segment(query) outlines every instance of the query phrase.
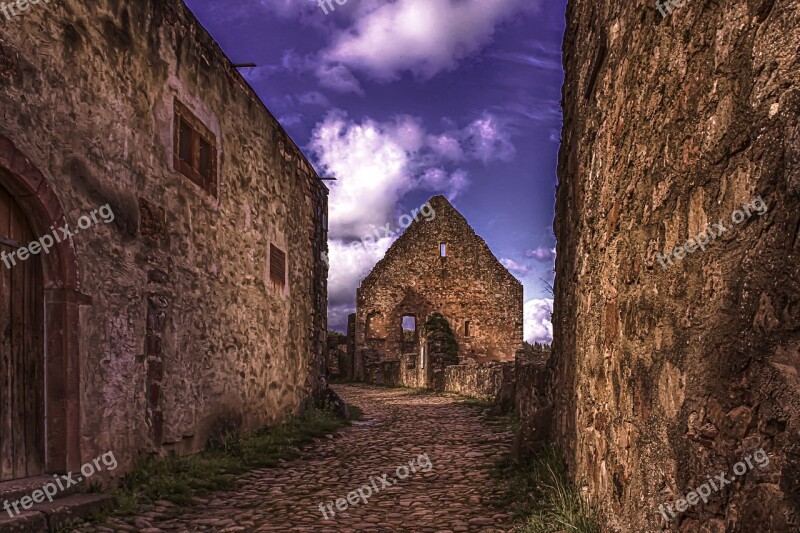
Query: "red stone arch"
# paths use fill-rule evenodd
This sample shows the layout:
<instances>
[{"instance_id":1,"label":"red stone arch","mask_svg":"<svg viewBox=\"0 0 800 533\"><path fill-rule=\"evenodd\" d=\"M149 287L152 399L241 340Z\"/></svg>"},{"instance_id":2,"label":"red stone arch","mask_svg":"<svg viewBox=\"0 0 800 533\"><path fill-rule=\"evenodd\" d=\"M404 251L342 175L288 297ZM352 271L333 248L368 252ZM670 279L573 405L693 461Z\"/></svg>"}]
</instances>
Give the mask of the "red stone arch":
<instances>
[{"instance_id":1,"label":"red stone arch","mask_svg":"<svg viewBox=\"0 0 800 533\"><path fill-rule=\"evenodd\" d=\"M91 303L89 299L80 293L78 265L75 250L68 239L54 246L48 254L40 254L43 268L44 304L45 404L45 467L47 472L64 472L79 468L81 463L79 430L80 426L79 327L79 306ZM0 134L0 183L11 195L23 210L34 233L41 236L67 224L59 201L49 182L11 140Z\"/></svg>"}]
</instances>

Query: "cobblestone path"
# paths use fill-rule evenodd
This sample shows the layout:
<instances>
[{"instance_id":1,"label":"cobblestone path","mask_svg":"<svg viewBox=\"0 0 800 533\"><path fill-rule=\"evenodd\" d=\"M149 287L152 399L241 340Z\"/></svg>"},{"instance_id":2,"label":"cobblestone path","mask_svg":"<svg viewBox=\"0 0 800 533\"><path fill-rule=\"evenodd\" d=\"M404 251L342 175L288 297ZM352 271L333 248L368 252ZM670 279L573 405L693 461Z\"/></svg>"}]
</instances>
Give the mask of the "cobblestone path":
<instances>
[{"instance_id":1,"label":"cobblestone path","mask_svg":"<svg viewBox=\"0 0 800 533\"><path fill-rule=\"evenodd\" d=\"M109 520L102 525L84 526L79 532L137 531L145 533L192 531L245 532L310 531L337 532L502 532L511 530L511 518L496 502L505 495L502 483L491 476L496 460L508 453L511 437L506 419L485 419L477 409L461 404L456 396L419 393L408 390L345 385L334 387L347 402L362 407L364 414L362 420L305 448L301 458L288 462L281 468L261 469L242 475L234 491L220 492L199 501L195 507L179 507L167 504L157 505L136 517ZM353 505L346 503L347 495L367 484L373 493L366 504L360 499ZM341 507L348 506L344 512L336 509L336 499ZM328 516L326 520L319 506L320 502Z\"/></svg>"}]
</instances>

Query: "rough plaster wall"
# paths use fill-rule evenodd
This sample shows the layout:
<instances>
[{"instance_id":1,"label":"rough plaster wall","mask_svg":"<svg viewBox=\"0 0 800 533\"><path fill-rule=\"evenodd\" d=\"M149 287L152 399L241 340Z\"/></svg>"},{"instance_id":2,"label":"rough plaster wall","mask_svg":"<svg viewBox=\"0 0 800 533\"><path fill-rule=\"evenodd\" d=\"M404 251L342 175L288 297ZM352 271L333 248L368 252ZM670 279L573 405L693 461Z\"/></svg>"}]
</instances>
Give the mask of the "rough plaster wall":
<instances>
[{"instance_id":1,"label":"rough plaster wall","mask_svg":"<svg viewBox=\"0 0 800 533\"><path fill-rule=\"evenodd\" d=\"M326 270L318 256L324 243L315 224L326 197L312 168L181 2L103 0L31 6L24 15L4 24L0 47L0 133L10 138L49 179L73 227L80 216L108 202L117 216L113 223L89 229L75 237L82 289L94 302L81 311L81 453L84 461L112 449L124 469L137 452L173 445L177 451L190 451L202 446L212 426L240 423L244 430L264 425L296 409L322 380ZM173 101L177 96L217 135L220 165L218 198L211 197L172 169ZM269 284L267 268L270 242L287 251L289 285L284 292Z\"/></svg>"},{"instance_id":2,"label":"rough plaster wall","mask_svg":"<svg viewBox=\"0 0 800 533\"><path fill-rule=\"evenodd\" d=\"M469 360L513 359L515 351L522 346L522 286L495 258L483 240L475 234L466 221L442 196L436 196L429 201L436 214L431 221L421 218L414 222L394 244L361 285L357 294L356 351L375 350L378 360L397 360L403 352L401 323L403 314L416 315L418 331L430 312L440 312L447 318L458 342L462 361ZM365 339L367 316L377 312L377 317L371 327L385 336L380 340ZM448 244L447 258L443 260L439 255L439 243ZM464 338L464 323L468 319L471 323L471 337ZM420 351L417 344L413 351Z\"/></svg>"},{"instance_id":3,"label":"rough plaster wall","mask_svg":"<svg viewBox=\"0 0 800 533\"><path fill-rule=\"evenodd\" d=\"M797 446L800 440L800 296L798 270L800 215L800 63L800 3L796 0L754 0L690 1L663 20L651 3L575 0L568 5L565 41L564 124L555 228L558 240L554 351L558 373L552 390L556 401L556 430L573 472L602 503L609 531L657 531L663 524L657 506L677 499L762 447L770 454L770 466L753 470L682 516L682 530L686 531L800 531ZM664 269L656 259L722 218L731 229L707 247ZM760 195L768 205L768 212L734 227L729 218L738 207Z\"/></svg>"}]
</instances>

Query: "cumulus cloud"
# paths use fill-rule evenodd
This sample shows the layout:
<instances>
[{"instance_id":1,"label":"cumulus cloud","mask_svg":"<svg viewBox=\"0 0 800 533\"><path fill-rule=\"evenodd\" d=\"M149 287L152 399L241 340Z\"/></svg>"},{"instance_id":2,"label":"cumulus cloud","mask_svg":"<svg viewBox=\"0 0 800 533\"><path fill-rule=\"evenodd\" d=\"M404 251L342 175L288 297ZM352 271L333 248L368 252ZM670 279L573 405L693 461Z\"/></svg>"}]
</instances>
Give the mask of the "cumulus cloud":
<instances>
[{"instance_id":1,"label":"cumulus cloud","mask_svg":"<svg viewBox=\"0 0 800 533\"><path fill-rule=\"evenodd\" d=\"M538 261L546 263L550 263L555 260L556 248L538 247L534 249L525 252L525 257L534 259Z\"/></svg>"},{"instance_id":2,"label":"cumulus cloud","mask_svg":"<svg viewBox=\"0 0 800 533\"><path fill-rule=\"evenodd\" d=\"M553 308L553 299L535 299L527 301L524 305L524 338L527 342L532 343L536 342L548 344L552 342L553 336L553 329L551 319Z\"/></svg>"},{"instance_id":3,"label":"cumulus cloud","mask_svg":"<svg viewBox=\"0 0 800 533\"><path fill-rule=\"evenodd\" d=\"M516 276L523 277L527 276L532 270L529 266L520 264L511 259L507 258L501 258L500 263L508 269L512 274Z\"/></svg>"},{"instance_id":4,"label":"cumulus cloud","mask_svg":"<svg viewBox=\"0 0 800 533\"><path fill-rule=\"evenodd\" d=\"M322 56L326 62L341 64L366 73L379 81L391 81L406 71L424 79L456 67L461 60L478 52L491 42L497 27L517 14L534 10L538 5L537 0L397 0L393 2L366 2L352 26L334 37L332 47Z\"/></svg>"},{"instance_id":5,"label":"cumulus cloud","mask_svg":"<svg viewBox=\"0 0 800 533\"><path fill-rule=\"evenodd\" d=\"M495 115L485 112L482 117L471 123L465 130L465 142L474 157L486 163L496 160L508 161L512 159L515 154L514 146L507 131Z\"/></svg>"},{"instance_id":6,"label":"cumulus cloud","mask_svg":"<svg viewBox=\"0 0 800 533\"><path fill-rule=\"evenodd\" d=\"M485 127L485 122L495 123L493 117L487 114L460 130L436 134L428 133L420 119L408 116L400 116L387 121L377 121L367 117L360 122L352 120L342 111L334 110L313 131L310 148L325 171L338 178L332 185L329 205L331 234L333 238L357 239L377 228L397 219L395 208L404 195L414 189L444 195L452 202L469 186L468 172L461 168L447 168L454 163L453 159L486 161L507 152L503 145L509 140L499 128ZM462 148L462 144L471 147L466 153Z\"/></svg>"},{"instance_id":7,"label":"cumulus cloud","mask_svg":"<svg viewBox=\"0 0 800 533\"><path fill-rule=\"evenodd\" d=\"M395 218L395 207L403 195L414 187L413 157L422 136L421 128L415 120L409 117L402 117L384 124L368 118L359 124L349 119L343 112L336 111L331 113L315 129L312 135L311 148L321 165L339 179L331 185L329 208L331 237L338 239L358 239Z\"/></svg>"}]
</instances>

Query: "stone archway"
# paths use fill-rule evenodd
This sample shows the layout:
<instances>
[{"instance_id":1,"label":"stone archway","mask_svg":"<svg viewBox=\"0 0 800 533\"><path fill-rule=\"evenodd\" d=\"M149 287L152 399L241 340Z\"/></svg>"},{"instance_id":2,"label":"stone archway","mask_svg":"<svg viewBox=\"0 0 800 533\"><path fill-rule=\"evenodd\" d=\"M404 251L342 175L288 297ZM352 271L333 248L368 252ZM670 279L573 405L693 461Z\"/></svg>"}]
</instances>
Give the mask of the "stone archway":
<instances>
[{"instance_id":1,"label":"stone archway","mask_svg":"<svg viewBox=\"0 0 800 533\"><path fill-rule=\"evenodd\" d=\"M62 241L50 249L50 254L42 254L44 350L45 454L45 472L63 472L81 467L79 431L80 421L79 334L79 306L91 303L89 298L80 293L78 265L74 248L70 241ZM65 216L55 193L43 175L9 139L0 134L0 183L22 210L34 234L40 237L66 224Z\"/></svg>"}]
</instances>

